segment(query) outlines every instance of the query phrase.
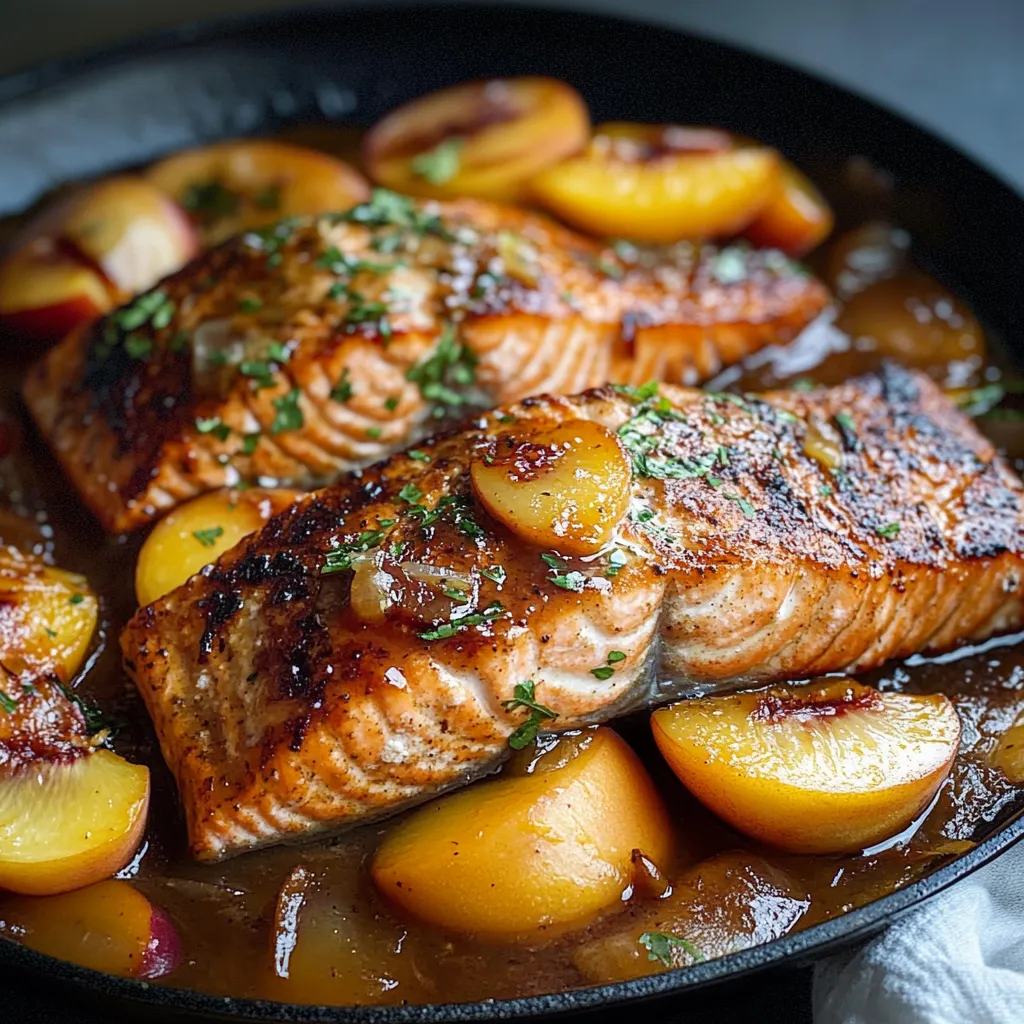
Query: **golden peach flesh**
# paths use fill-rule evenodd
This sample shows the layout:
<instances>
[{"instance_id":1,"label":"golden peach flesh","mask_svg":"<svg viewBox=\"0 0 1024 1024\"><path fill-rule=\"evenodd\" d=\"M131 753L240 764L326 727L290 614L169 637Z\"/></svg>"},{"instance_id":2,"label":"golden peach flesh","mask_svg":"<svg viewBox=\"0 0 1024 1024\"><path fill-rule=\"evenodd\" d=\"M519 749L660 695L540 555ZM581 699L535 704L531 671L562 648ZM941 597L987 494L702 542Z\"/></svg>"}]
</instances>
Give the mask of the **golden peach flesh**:
<instances>
[{"instance_id":1,"label":"golden peach flesh","mask_svg":"<svg viewBox=\"0 0 1024 1024\"><path fill-rule=\"evenodd\" d=\"M616 436L600 424L585 420L575 420L523 436L503 436L472 460L471 479L474 494L492 517L529 544L574 555L597 553L608 542L629 507L632 467Z\"/></svg>"}]
</instances>

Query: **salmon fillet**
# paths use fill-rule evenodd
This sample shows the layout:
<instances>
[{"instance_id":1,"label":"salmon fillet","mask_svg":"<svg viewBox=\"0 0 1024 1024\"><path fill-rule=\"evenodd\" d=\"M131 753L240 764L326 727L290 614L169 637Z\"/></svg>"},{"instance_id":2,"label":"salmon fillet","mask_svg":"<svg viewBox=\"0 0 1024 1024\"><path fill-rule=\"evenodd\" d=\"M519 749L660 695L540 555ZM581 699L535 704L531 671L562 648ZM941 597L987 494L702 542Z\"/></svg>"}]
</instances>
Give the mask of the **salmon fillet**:
<instances>
[{"instance_id":1,"label":"salmon fillet","mask_svg":"<svg viewBox=\"0 0 1024 1024\"><path fill-rule=\"evenodd\" d=\"M87 505L111 531L130 530L199 492L248 481L310 489L432 433L444 418L546 391L570 394L612 380L636 384L654 378L694 384L767 343L789 340L829 301L825 288L778 252L684 244L656 252L604 247L534 214L473 201L416 204L392 193L380 192L349 213L294 221L234 238L104 319L74 331L32 369L23 388L29 410Z\"/></svg>"},{"instance_id":2,"label":"salmon fillet","mask_svg":"<svg viewBox=\"0 0 1024 1024\"><path fill-rule=\"evenodd\" d=\"M135 615L121 636L123 656L154 721L166 761L176 775L195 856L213 860L259 846L308 837L387 815L496 768L526 712L505 709L517 683L532 679L536 700L558 714L542 726L563 730L690 695L832 672L861 670L918 651L940 649L1018 626L1022 623L1022 485L973 426L925 376L892 367L832 389L741 397L663 385L660 395L600 389L569 398L544 396L505 408L301 500L183 586ZM487 516L470 495L468 466L497 439L528 436L532 428L586 418L616 431L634 459L631 505L610 546L598 555L575 559L531 548Z\"/></svg>"}]
</instances>

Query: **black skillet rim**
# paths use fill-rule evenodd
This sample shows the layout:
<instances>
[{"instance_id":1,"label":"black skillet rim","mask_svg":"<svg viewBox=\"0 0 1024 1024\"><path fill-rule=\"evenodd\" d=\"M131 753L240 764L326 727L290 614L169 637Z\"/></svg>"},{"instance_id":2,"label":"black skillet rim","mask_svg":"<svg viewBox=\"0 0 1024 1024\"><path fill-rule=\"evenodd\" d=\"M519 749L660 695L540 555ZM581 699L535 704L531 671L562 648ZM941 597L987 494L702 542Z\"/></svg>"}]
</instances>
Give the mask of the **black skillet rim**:
<instances>
[{"instance_id":1,"label":"black skillet rim","mask_svg":"<svg viewBox=\"0 0 1024 1024\"><path fill-rule=\"evenodd\" d=\"M0 941L0 963L50 976L64 986L82 988L123 1003L214 1019L287 1022L294 1024L393 1024L527 1018L597 1009L704 988L785 964L804 963L882 930L890 921L983 866L1024 837L1023 808L975 848L914 883L845 914L761 946L707 962L630 981L505 1000L402 1006L311 1006L214 995L109 975L41 954L9 940ZM207 20L131 38L84 54L56 60L0 78L0 105L125 58L173 50L277 25L296 23L313 15L343 19L383 13L381 7L365 3L336 7L315 5ZM624 32L643 30L668 38L692 36L709 49L754 60L808 85L852 98L912 135L942 147L985 183L1019 202L1021 198L999 177L956 149L952 143L847 89L773 59L655 23L571 10L497 4L475 5L465 10L508 16L539 16L567 22L602 24ZM388 13L415 12L425 18L434 10L462 6L447 2L424 7L388 2Z\"/></svg>"}]
</instances>

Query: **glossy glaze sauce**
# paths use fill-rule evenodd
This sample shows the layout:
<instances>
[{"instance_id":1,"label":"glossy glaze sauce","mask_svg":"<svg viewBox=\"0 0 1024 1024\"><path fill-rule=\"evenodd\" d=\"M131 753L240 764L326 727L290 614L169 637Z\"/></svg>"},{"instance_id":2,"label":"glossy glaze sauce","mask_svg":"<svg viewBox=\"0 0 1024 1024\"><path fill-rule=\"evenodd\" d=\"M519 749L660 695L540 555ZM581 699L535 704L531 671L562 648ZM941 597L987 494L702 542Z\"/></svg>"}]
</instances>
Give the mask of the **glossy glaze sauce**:
<instances>
[{"instance_id":1,"label":"glossy glaze sauce","mask_svg":"<svg viewBox=\"0 0 1024 1024\"><path fill-rule=\"evenodd\" d=\"M102 625L76 691L98 705L117 729L113 747L128 759L150 765L154 787L146 841L131 864L120 873L169 916L182 938L183 960L162 983L219 994L311 1003L413 1003L495 999L555 991L603 980L599 958L583 973L577 953L587 942L616 934L634 911L677 887L676 898L691 899L696 914L712 906L734 932L760 939L830 919L920 878L989 835L1019 809L1023 790L1008 777L1024 780L1024 758L1017 764L1012 730L1019 730L1024 745L1024 648L1012 637L936 659L914 658L869 674L861 680L884 690L948 694L963 720L963 740L951 776L926 814L898 837L856 856L795 856L744 839L705 809L677 782L652 743L647 715L619 721L614 726L640 755L669 806L677 832L676 862L639 872L621 901L584 930L515 944L491 943L448 933L408 918L378 895L367 874L371 853L396 822L364 827L334 841L266 850L212 866L197 864L185 854L185 831L170 778L141 704L119 664L115 638L136 607L132 577L142 537L107 537L84 511L18 405L21 360L9 359L3 382L4 454L0 462L0 490L6 504L0 523L4 542L44 552L57 564L85 574L102 600ZM847 303L837 325L815 325L792 349L764 352L710 385L750 390L807 380L835 383L890 354L929 370L966 405L984 408L1002 374L986 351L981 328L960 302L911 267L893 271L907 240L902 235L871 228L852 242L844 235L821 256L818 267ZM693 866L725 851L738 851L752 879L746 900L715 889L724 876L711 869L695 888L686 879ZM1024 452L1024 433L1006 408L981 423L1012 456ZM350 137L297 132L297 140L348 154ZM0 895L0 932L18 938L17 926L5 912L11 898ZM754 898L774 887L775 871L788 881L788 898ZM547 758L565 755L587 738L569 736ZM504 771L540 771L535 759L517 758ZM864 278L886 277L871 293L863 289Z\"/></svg>"}]
</instances>

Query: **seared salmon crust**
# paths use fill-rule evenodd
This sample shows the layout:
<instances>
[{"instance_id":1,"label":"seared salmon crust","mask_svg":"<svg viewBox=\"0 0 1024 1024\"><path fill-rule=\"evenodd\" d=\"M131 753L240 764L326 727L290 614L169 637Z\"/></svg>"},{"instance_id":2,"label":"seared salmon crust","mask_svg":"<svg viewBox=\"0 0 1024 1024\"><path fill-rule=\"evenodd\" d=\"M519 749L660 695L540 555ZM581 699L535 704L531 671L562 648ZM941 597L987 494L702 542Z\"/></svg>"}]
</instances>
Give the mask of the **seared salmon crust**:
<instances>
[{"instance_id":1,"label":"seared salmon crust","mask_svg":"<svg viewBox=\"0 0 1024 1024\"><path fill-rule=\"evenodd\" d=\"M606 387L569 398L544 396L507 407L301 500L183 586L135 615L122 635L123 655L153 718L165 758L177 777L195 856L209 861L259 846L306 837L387 815L496 768L525 712L503 709L517 683L532 679L537 700L558 715L541 726L563 730L700 692L865 668L919 651L943 649L1022 624L1022 485L968 419L923 375L891 367L832 389L742 396L668 386L625 393ZM615 431L634 463L630 509L609 548L594 557L571 558L529 547L488 517L469 492L469 467L474 455L499 440L575 419L592 419ZM380 614L360 619L349 596L368 581L381 597ZM450 599L446 579L464 587Z\"/></svg>"},{"instance_id":2,"label":"seared salmon crust","mask_svg":"<svg viewBox=\"0 0 1024 1024\"><path fill-rule=\"evenodd\" d=\"M31 370L24 385L24 400L86 504L110 531L130 531L197 493L236 483L274 483L306 489L321 486L433 432L445 418L542 392L573 393L611 380L637 384L653 379L694 384L768 343L788 341L828 304L827 290L779 252L684 244L650 253L626 246L607 248L534 214L473 201L422 204L383 191L346 214L291 221L229 240L117 312L71 333Z\"/></svg>"}]
</instances>

